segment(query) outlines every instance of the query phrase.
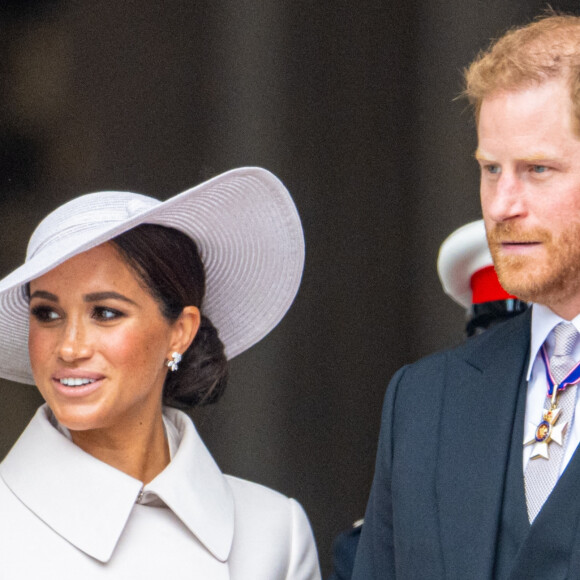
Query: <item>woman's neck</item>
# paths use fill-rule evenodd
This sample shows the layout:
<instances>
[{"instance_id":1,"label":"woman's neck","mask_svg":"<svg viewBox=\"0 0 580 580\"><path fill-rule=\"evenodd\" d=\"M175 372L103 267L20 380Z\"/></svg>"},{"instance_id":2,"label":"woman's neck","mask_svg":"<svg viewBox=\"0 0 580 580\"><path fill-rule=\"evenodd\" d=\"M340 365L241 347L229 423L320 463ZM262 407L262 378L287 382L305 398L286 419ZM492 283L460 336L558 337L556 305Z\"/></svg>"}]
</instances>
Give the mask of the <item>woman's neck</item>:
<instances>
[{"instance_id":1,"label":"woman's neck","mask_svg":"<svg viewBox=\"0 0 580 580\"><path fill-rule=\"evenodd\" d=\"M106 428L82 431L70 431L73 442L82 449L97 459L147 484L159 474L168 464L170 460L170 453L161 412L154 421L133 421L131 425L113 426Z\"/></svg>"}]
</instances>

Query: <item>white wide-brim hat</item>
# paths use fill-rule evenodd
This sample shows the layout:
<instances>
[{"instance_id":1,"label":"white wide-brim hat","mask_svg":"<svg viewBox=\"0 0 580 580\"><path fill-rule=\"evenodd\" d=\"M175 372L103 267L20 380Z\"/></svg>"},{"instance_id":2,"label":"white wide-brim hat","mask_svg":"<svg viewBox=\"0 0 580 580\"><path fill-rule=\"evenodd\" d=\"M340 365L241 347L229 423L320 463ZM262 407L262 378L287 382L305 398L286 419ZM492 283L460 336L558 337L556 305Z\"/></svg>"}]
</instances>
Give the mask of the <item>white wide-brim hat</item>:
<instances>
[{"instance_id":1,"label":"white wide-brim hat","mask_svg":"<svg viewBox=\"0 0 580 580\"><path fill-rule=\"evenodd\" d=\"M260 340L276 326L291 305L300 284L304 262L304 237L299 216L288 190L272 173L260 168L248 167L229 171L165 201L130 192L104 191L78 197L56 209L41 222L30 239L25 263L0 281L0 377L27 384L34 384L28 353L28 302L23 286L76 255L99 245L141 224L157 224L175 228L190 236L197 244L206 272L206 295L201 309L217 328L228 358L236 356Z\"/></svg>"},{"instance_id":2,"label":"white wide-brim hat","mask_svg":"<svg viewBox=\"0 0 580 580\"><path fill-rule=\"evenodd\" d=\"M444 291L456 302L466 308L470 307L472 303L472 296L471 279L474 273L493 264L487 241L483 219L466 224L459 228L447 237L440 248L437 264L438 273Z\"/></svg>"}]
</instances>

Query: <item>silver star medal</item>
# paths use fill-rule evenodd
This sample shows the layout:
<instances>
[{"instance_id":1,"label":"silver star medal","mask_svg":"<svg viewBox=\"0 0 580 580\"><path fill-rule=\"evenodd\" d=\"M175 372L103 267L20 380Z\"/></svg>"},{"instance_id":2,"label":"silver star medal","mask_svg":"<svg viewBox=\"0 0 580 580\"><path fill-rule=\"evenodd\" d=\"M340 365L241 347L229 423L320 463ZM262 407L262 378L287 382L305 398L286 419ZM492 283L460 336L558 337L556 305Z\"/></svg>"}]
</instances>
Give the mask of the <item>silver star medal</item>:
<instances>
[{"instance_id":1,"label":"silver star medal","mask_svg":"<svg viewBox=\"0 0 580 580\"><path fill-rule=\"evenodd\" d=\"M524 446L533 444L531 459L542 457L549 460L549 454L548 445L552 440L562 447L565 432L569 422L565 422L559 425L554 425L562 411L553 404L550 409L543 410L543 420L537 426L532 437L524 441ZM530 423L534 427L534 423Z\"/></svg>"}]
</instances>

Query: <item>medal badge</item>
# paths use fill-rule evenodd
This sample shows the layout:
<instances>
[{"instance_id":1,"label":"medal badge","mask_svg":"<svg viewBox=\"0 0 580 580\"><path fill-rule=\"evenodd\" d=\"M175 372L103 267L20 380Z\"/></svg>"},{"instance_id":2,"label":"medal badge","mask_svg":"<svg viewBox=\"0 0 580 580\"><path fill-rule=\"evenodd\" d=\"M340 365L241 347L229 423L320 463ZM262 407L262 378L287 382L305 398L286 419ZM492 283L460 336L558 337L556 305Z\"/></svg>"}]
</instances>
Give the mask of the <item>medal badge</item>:
<instances>
[{"instance_id":1,"label":"medal badge","mask_svg":"<svg viewBox=\"0 0 580 580\"><path fill-rule=\"evenodd\" d=\"M529 445L533 445L532 452L530 459L535 459L541 457L549 460L549 445L552 441L561 446L564 444L564 439L569 422L557 423L561 413L561 409L557 405L557 400L558 394L568 386L577 383L580 379L580 367L576 366L564 379L560 384L556 384L550 373L548 359L544 348L542 348L541 353L546 371L547 380L549 386L547 396L551 398L549 409L544 409L542 415L542 419L539 424L531 423L535 428L532 436L524 441L524 446Z\"/></svg>"},{"instance_id":2,"label":"medal badge","mask_svg":"<svg viewBox=\"0 0 580 580\"><path fill-rule=\"evenodd\" d=\"M529 445L533 444L531 459L542 457L549 460L549 451L548 447L549 443L553 441L562 446L564 437L568 423L555 424L561 412L560 408L552 407L543 411L543 420L537 426L532 437L525 441L523 445Z\"/></svg>"}]
</instances>

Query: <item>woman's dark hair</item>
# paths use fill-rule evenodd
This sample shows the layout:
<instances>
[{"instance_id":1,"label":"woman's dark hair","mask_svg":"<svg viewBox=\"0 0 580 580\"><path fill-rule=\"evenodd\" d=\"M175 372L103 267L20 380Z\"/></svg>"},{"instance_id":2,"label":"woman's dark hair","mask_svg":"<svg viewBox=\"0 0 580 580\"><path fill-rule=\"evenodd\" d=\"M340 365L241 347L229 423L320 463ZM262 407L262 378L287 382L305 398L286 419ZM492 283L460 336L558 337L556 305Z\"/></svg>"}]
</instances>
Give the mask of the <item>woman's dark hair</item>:
<instances>
[{"instance_id":1,"label":"woman's dark hair","mask_svg":"<svg viewBox=\"0 0 580 580\"><path fill-rule=\"evenodd\" d=\"M186 306L201 307L205 291L205 272L196 244L189 236L173 228L152 224L142 224L118 236L110 241L159 305L162 315L171 322L176 321ZM169 406L184 409L216 402L222 394L227 384L228 366L223 344L210 320L202 314L200 327L192 344L184 353L177 372L168 372L163 389L163 403Z\"/></svg>"}]
</instances>

